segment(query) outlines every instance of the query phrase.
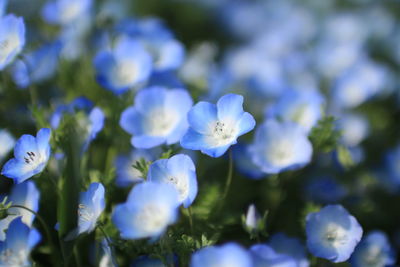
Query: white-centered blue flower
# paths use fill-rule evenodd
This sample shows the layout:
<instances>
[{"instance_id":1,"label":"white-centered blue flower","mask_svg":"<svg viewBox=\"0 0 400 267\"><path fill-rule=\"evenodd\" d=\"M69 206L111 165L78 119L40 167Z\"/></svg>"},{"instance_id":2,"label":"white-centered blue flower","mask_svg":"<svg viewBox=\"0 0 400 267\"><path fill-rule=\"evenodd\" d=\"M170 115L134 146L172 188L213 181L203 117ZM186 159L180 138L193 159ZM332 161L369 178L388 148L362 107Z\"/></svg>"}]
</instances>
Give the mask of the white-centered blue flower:
<instances>
[{"instance_id":1,"label":"white-centered blue flower","mask_svg":"<svg viewBox=\"0 0 400 267\"><path fill-rule=\"evenodd\" d=\"M126 132L133 135L131 142L134 147L139 148L151 148L165 143L169 145L179 142L179 141L186 131L188 127L187 117L186 116L192 105L192 100L188 92L183 89L173 89L169 90L163 87L151 87L140 91L135 96L134 106L129 107L121 114L120 125Z\"/></svg>"},{"instance_id":2,"label":"white-centered blue flower","mask_svg":"<svg viewBox=\"0 0 400 267\"><path fill-rule=\"evenodd\" d=\"M23 18L14 16L12 13L8 15L0 18L0 70L3 70L7 65L11 63L14 59L21 51L25 44L25 26Z\"/></svg>"},{"instance_id":3,"label":"white-centered blue flower","mask_svg":"<svg viewBox=\"0 0 400 267\"><path fill-rule=\"evenodd\" d=\"M318 120L322 117L323 111L323 107L324 99L318 91L314 90L287 90L272 106L267 108L266 115L270 118L277 118L283 121L289 121L297 123L304 128L305 132L309 132L313 126L315 126Z\"/></svg>"},{"instance_id":4,"label":"white-centered blue flower","mask_svg":"<svg viewBox=\"0 0 400 267\"><path fill-rule=\"evenodd\" d=\"M251 114L243 111L243 97L235 94L227 94L219 99L216 105L206 102L199 102L188 112L188 120L190 127L186 134L182 137L181 142L182 147L193 150L201 150L201 152L212 157L220 157L228 150L230 146L237 143L237 138L242 135L252 130L255 126L256 122Z\"/></svg>"},{"instance_id":5,"label":"white-centered blue flower","mask_svg":"<svg viewBox=\"0 0 400 267\"><path fill-rule=\"evenodd\" d=\"M50 156L51 150L49 142L51 135L51 130L47 128L43 128L37 132L37 136L35 137L31 135L23 135L17 142L14 148L14 158L11 159L4 165L1 173L5 176L14 179L14 183L20 183L33 176L43 171L47 163Z\"/></svg>"},{"instance_id":6,"label":"white-centered blue flower","mask_svg":"<svg viewBox=\"0 0 400 267\"><path fill-rule=\"evenodd\" d=\"M7 154L11 151L14 146L16 141L12 135L5 129L1 129L0 132L0 161L2 161Z\"/></svg>"},{"instance_id":7,"label":"white-centered blue flower","mask_svg":"<svg viewBox=\"0 0 400 267\"><path fill-rule=\"evenodd\" d=\"M327 259L336 263L345 261L349 259L355 248L361 239L363 231L357 220L345 209L340 205L330 205L326 206L318 212L314 212L307 215L306 222L307 245L309 250L314 256Z\"/></svg>"},{"instance_id":8,"label":"white-centered blue flower","mask_svg":"<svg viewBox=\"0 0 400 267\"><path fill-rule=\"evenodd\" d=\"M355 250L351 257L350 262L352 267L379 267L392 266L396 261L396 254L395 250L391 246L389 240L385 233L380 231L372 231L365 237L362 240Z\"/></svg>"},{"instance_id":9,"label":"white-centered blue flower","mask_svg":"<svg viewBox=\"0 0 400 267\"><path fill-rule=\"evenodd\" d=\"M250 148L253 162L264 172L269 174L278 173L287 170L294 170L302 167L310 162L312 154L312 147L311 142L307 139L307 134L302 127L297 124L290 122L280 122L270 119L257 128L254 141Z\"/></svg>"},{"instance_id":10,"label":"white-centered blue flower","mask_svg":"<svg viewBox=\"0 0 400 267\"><path fill-rule=\"evenodd\" d=\"M219 267L251 267L253 266L251 257L247 250L241 246L235 243L227 243L220 246L209 246L201 249L193 253L191 258L190 267L218 266Z\"/></svg>"},{"instance_id":11,"label":"white-centered blue flower","mask_svg":"<svg viewBox=\"0 0 400 267\"><path fill-rule=\"evenodd\" d=\"M48 23L52 24L67 25L75 22L83 16L88 16L91 9L92 4L92 0L49 0L43 7L41 14L44 20Z\"/></svg>"},{"instance_id":12,"label":"white-centered blue flower","mask_svg":"<svg viewBox=\"0 0 400 267\"><path fill-rule=\"evenodd\" d=\"M196 173L195 166L192 160L189 156L183 154L179 154L174 156L169 159L161 159L156 161L150 165L148 173L148 179L149 181L166 183L171 184L175 187L178 193L179 202L186 208L190 206L194 200L197 194L198 189L197 184Z\"/></svg>"},{"instance_id":13,"label":"white-centered blue flower","mask_svg":"<svg viewBox=\"0 0 400 267\"><path fill-rule=\"evenodd\" d=\"M8 201L12 203L12 205L20 205L28 208L36 212L38 211L39 207L39 203L40 193L32 181L27 181L27 182L15 185L13 187L8 197ZM15 218L20 217L23 223L30 227L31 227L35 217L35 215L28 211L24 209L20 208L9 208L8 212L8 216L0 221L0 239L2 242L6 238L5 234L5 230L9 227L9 225Z\"/></svg>"},{"instance_id":14,"label":"white-centered blue flower","mask_svg":"<svg viewBox=\"0 0 400 267\"><path fill-rule=\"evenodd\" d=\"M264 266L273 267L297 267L299 266L295 259L289 255L283 254L277 252L271 247L267 245L263 244L257 244L252 246L249 250L252 257L253 263L252 267L266 267Z\"/></svg>"},{"instance_id":15,"label":"white-centered blue flower","mask_svg":"<svg viewBox=\"0 0 400 267\"><path fill-rule=\"evenodd\" d=\"M74 238L83 233L90 233L95 229L96 225L98 219L102 213L105 207L105 193L104 186L100 183L91 183L87 191L80 193L80 196L78 208L78 224L77 228L72 231L66 236L66 240L70 240Z\"/></svg>"},{"instance_id":16,"label":"white-centered blue flower","mask_svg":"<svg viewBox=\"0 0 400 267\"><path fill-rule=\"evenodd\" d=\"M172 185L164 183L144 182L136 185L131 191L126 202L115 207L112 217L113 222L120 232L122 238L127 239L156 238L160 237L165 232L166 228L177 220L177 214L179 203L177 190Z\"/></svg>"},{"instance_id":17,"label":"white-centered blue flower","mask_svg":"<svg viewBox=\"0 0 400 267\"><path fill-rule=\"evenodd\" d=\"M344 145L351 147L357 146L368 136L369 132L369 123L367 118L360 114L353 113L341 114L339 121L338 122L338 127L342 134L341 139Z\"/></svg>"},{"instance_id":18,"label":"white-centered blue flower","mask_svg":"<svg viewBox=\"0 0 400 267\"><path fill-rule=\"evenodd\" d=\"M307 258L305 247L299 239L289 237L282 233L278 233L271 236L271 237L268 243L277 253L286 255L292 257L297 263L297 267L308 267L310 264Z\"/></svg>"},{"instance_id":19,"label":"white-centered blue flower","mask_svg":"<svg viewBox=\"0 0 400 267\"><path fill-rule=\"evenodd\" d=\"M234 146L232 150L233 152L233 157L235 162L235 166L238 170L240 172L247 178L258 180L267 177L264 172L262 172L258 166L253 163L252 159L252 155L250 150L250 146L248 144L244 144L238 143L238 144Z\"/></svg>"},{"instance_id":20,"label":"white-centered blue flower","mask_svg":"<svg viewBox=\"0 0 400 267\"><path fill-rule=\"evenodd\" d=\"M97 80L102 86L116 94L120 94L125 92L137 85L146 81L150 76L152 68L152 61L151 57L142 45L136 40L124 37L118 40L112 51L106 50L100 51L96 56L93 62L95 67Z\"/></svg>"},{"instance_id":21,"label":"white-centered blue flower","mask_svg":"<svg viewBox=\"0 0 400 267\"><path fill-rule=\"evenodd\" d=\"M40 242L41 236L39 232L35 229L31 229L26 225L22 222L21 218L15 218L10 224L8 229L6 233L6 237L5 241L0 241L0 266L14 267L27 266L31 266L29 258L30 253L33 248Z\"/></svg>"}]
</instances>

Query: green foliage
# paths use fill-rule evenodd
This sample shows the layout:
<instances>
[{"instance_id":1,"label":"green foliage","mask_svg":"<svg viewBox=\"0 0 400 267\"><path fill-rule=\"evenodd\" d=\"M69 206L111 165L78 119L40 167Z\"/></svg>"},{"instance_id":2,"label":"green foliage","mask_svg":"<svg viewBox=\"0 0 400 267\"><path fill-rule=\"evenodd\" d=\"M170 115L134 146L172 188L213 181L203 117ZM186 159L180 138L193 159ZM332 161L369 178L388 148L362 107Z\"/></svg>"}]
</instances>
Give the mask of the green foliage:
<instances>
[{"instance_id":1,"label":"green foliage","mask_svg":"<svg viewBox=\"0 0 400 267\"><path fill-rule=\"evenodd\" d=\"M340 145L337 148L338 159L341 164L344 168L348 169L354 166L355 164L349 150L344 146Z\"/></svg>"},{"instance_id":2,"label":"green foliage","mask_svg":"<svg viewBox=\"0 0 400 267\"><path fill-rule=\"evenodd\" d=\"M150 164L151 166L151 161L147 161L143 158L141 158L135 162L132 166L132 167L136 169L141 173L141 177L144 179L146 179L149 168Z\"/></svg>"},{"instance_id":3,"label":"green foliage","mask_svg":"<svg viewBox=\"0 0 400 267\"><path fill-rule=\"evenodd\" d=\"M333 150L337 147L340 136L340 132L335 127L335 123L336 119L331 116L326 116L318 121L318 124L312 130L309 136L310 139L313 144L314 151L320 151L325 153L329 152Z\"/></svg>"}]
</instances>

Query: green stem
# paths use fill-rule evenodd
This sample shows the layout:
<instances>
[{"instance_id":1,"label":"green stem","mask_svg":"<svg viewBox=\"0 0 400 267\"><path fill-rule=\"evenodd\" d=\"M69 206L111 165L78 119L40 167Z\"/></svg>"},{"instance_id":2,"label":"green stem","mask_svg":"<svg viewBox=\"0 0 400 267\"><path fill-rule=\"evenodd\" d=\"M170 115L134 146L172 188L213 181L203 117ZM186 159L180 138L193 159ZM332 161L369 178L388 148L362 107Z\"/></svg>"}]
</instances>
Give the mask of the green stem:
<instances>
[{"instance_id":1,"label":"green stem","mask_svg":"<svg viewBox=\"0 0 400 267\"><path fill-rule=\"evenodd\" d=\"M232 181L233 173L233 160L232 151L230 148L229 153L229 163L227 176L225 186L221 200L223 200L220 202L224 202L229 192Z\"/></svg>"},{"instance_id":2,"label":"green stem","mask_svg":"<svg viewBox=\"0 0 400 267\"><path fill-rule=\"evenodd\" d=\"M102 233L103 234L105 239L106 239L107 245L109 246L113 260L117 261L117 259L115 253L114 248L110 238L109 237L103 228L99 223L97 226L97 227Z\"/></svg>"},{"instance_id":3,"label":"green stem","mask_svg":"<svg viewBox=\"0 0 400 267\"><path fill-rule=\"evenodd\" d=\"M47 225L42 217L36 212L31 209L21 205L12 205L8 208L18 208L23 209L30 212L34 215L35 215L38 220L42 226L45 232L45 234L48 240L51 250L51 254L53 262L55 265L53 266L57 266L59 262L57 255L55 244L53 242L50 231Z\"/></svg>"},{"instance_id":4,"label":"green stem","mask_svg":"<svg viewBox=\"0 0 400 267\"><path fill-rule=\"evenodd\" d=\"M193 237L194 232L193 223L192 209L191 206L189 207L188 208L188 215L190 227L191 233Z\"/></svg>"}]
</instances>

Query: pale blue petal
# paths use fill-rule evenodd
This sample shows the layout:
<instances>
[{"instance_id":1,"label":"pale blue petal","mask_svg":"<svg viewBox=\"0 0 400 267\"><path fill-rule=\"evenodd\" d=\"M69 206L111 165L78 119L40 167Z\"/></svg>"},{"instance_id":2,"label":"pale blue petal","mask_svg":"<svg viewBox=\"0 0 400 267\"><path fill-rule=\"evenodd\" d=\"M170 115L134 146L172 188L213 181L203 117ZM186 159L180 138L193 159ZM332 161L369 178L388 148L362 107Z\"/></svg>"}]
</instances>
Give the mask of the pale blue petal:
<instances>
[{"instance_id":1,"label":"pale blue petal","mask_svg":"<svg viewBox=\"0 0 400 267\"><path fill-rule=\"evenodd\" d=\"M192 109L189 111L188 116L188 120L190 127L199 133L201 133L205 134L209 133L211 125L217 121L218 119L217 111L217 107L213 104L206 102L200 102L193 106Z\"/></svg>"},{"instance_id":2,"label":"pale blue petal","mask_svg":"<svg viewBox=\"0 0 400 267\"><path fill-rule=\"evenodd\" d=\"M238 122L238 127L239 129L238 136L242 135L249 132L255 128L256 122L251 114L247 112L243 113Z\"/></svg>"},{"instance_id":3,"label":"pale blue petal","mask_svg":"<svg viewBox=\"0 0 400 267\"><path fill-rule=\"evenodd\" d=\"M25 134L18 139L14 148L14 155L16 159L23 161L25 156L27 156L27 152L33 152L36 154L38 153L38 149L37 145L36 138L31 135L29 135Z\"/></svg>"},{"instance_id":4,"label":"pale blue petal","mask_svg":"<svg viewBox=\"0 0 400 267\"><path fill-rule=\"evenodd\" d=\"M243 96L234 94L228 94L223 96L219 99L217 103L218 115L219 120L224 121L238 121L243 113Z\"/></svg>"},{"instance_id":5,"label":"pale blue petal","mask_svg":"<svg viewBox=\"0 0 400 267\"><path fill-rule=\"evenodd\" d=\"M142 136L136 136L132 137L131 142L131 143L134 147L139 148L145 149L152 148L156 146L160 145L166 141L166 138L164 137L157 137L141 135Z\"/></svg>"},{"instance_id":6,"label":"pale blue petal","mask_svg":"<svg viewBox=\"0 0 400 267\"><path fill-rule=\"evenodd\" d=\"M119 124L124 130L130 134L134 135L137 134L141 134L143 130L142 123L142 117L135 107L130 107L128 108L122 112Z\"/></svg>"},{"instance_id":7,"label":"pale blue petal","mask_svg":"<svg viewBox=\"0 0 400 267\"><path fill-rule=\"evenodd\" d=\"M146 114L151 110L164 107L165 99L166 99L167 91L165 88L161 87L149 87L151 88L144 89L138 92L135 98L135 106L138 112L143 113L141 114Z\"/></svg>"}]
</instances>

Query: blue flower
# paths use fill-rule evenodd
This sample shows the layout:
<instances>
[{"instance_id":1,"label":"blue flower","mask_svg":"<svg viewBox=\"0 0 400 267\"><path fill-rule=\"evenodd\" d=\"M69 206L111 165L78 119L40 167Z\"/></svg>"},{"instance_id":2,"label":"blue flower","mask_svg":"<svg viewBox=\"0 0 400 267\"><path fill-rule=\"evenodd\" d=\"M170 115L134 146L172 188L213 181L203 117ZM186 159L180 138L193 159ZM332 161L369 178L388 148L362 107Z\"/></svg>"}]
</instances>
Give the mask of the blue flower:
<instances>
[{"instance_id":1,"label":"blue flower","mask_svg":"<svg viewBox=\"0 0 400 267\"><path fill-rule=\"evenodd\" d=\"M317 177L308 182L305 188L307 198L315 202L323 204L333 204L338 202L346 196L347 192L346 188L340 184L334 179L330 177L326 177Z\"/></svg>"},{"instance_id":2,"label":"blue flower","mask_svg":"<svg viewBox=\"0 0 400 267\"><path fill-rule=\"evenodd\" d=\"M157 238L161 236L169 225L174 223L177 219L177 208L179 204L177 191L171 184L148 182L144 182L136 185L131 191L126 202L116 206L113 212L112 219L114 223L121 233L121 237L125 239Z\"/></svg>"},{"instance_id":3,"label":"blue flower","mask_svg":"<svg viewBox=\"0 0 400 267\"><path fill-rule=\"evenodd\" d=\"M102 130L104 126L105 116L101 108L98 107L94 107L90 112L88 115L88 121L86 125L86 129L87 133L83 148L84 152L88 148L90 143L96 138L98 133Z\"/></svg>"},{"instance_id":4,"label":"blue flower","mask_svg":"<svg viewBox=\"0 0 400 267\"><path fill-rule=\"evenodd\" d=\"M6 130L5 129L1 129L0 132L0 145L1 143L0 150L0 161L2 161L5 156L9 153L14 146L16 141L15 140L13 136Z\"/></svg>"},{"instance_id":5,"label":"blue flower","mask_svg":"<svg viewBox=\"0 0 400 267\"><path fill-rule=\"evenodd\" d=\"M291 238L282 233L277 233L272 236L269 241L269 244L277 253L286 255L292 257L297 263L297 267L308 267L309 263L304 246L299 239L295 238Z\"/></svg>"},{"instance_id":6,"label":"blue flower","mask_svg":"<svg viewBox=\"0 0 400 267\"><path fill-rule=\"evenodd\" d=\"M55 73L57 69L58 62L58 58L61 48L61 44L58 42L48 44L44 45L38 49L30 53L25 55L23 60L17 60L14 65L12 69L12 75L13 79L17 86L21 88L27 88L30 84L44 81L52 77Z\"/></svg>"},{"instance_id":7,"label":"blue flower","mask_svg":"<svg viewBox=\"0 0 400 267\"><path fill-rule=\"evenodd\" d=\"M39 232L35 229L31 229L26 225L22 222L21 218L15 218L10 224L8 229L6 233L6 237L5 241L0 241L0 266L30 266L29 257L31 250L40 242L41 236Z\"/></svg>"},{"instance_id":8,"label":"blue flower","mask_svg":"<svg viewBox=\"0 0 400 267\"><path fill-rule=\"evenodd\" d=\"M0 18L0 71L4 69L7 65L11 63L14 59L21 51L25 44L25 25L23 19L15 16L11 14Z\"/></svg>"},{"instance_id":9,"label":"blue flower","mask_svg":"<svg viewBox=\"0 0 400 267\"><path fill-rule=\"evenodd\" d=\"M350 262L352 267L378 267L391 266L395 264L396 260L396 255L395 251L391 246L387 237L386 234L380 231L372 231L365 237L362 240L355 250L351 257Z\"/></svg>"},{"instance_id":10,"label":"blue flower","mask_svg":"<svg viewBox=\"0 0 400 267\"><path fill-rule=\"evenodd\" d=\"M0 0L0 17L4 17L2 16L4 15L8 4L8 0Z\"/></svg>"},{"instance_id":11,"label":"blue flower","mask_svg":"<svg viewBox=\"0 0 400 267\"><path fill-rule=\"evenodd\" d=\"M269 174L278 173L287 170L292 170L301 168L310 162L312 154L312 147L311 142L307 139L307 134L302 127L291 122L284 122L280 123L274 120L270 119L257 128L254 141L250 148L253 162L264 172Z\"/></svg>"},{"instance_id":12,"label":"blue flower","mask_svg":"<svg viewBox=\"0 0 400 267\"><path fill-rule=\"evenodd\" d=\"M318 212L307 214L306 223L307 245L309 250L314 256L324 258L336 263L345 261L349 259L355 248L361 239L363 231L357 220L345 209L340 205L330 205L326 206Z\"/></svg>"},{"instance_id":13,"label":"blue flower","mask_svg":"<svg viewBox=\"0 0 400 267\"><path fill-rule=\"evenodd\" d=\"M46 3L43 8L41 14L43 18L47 23L52 24L67 25L75 22L79 19L84 16L88 16L91 9L92 4L92 0L51 0Z\"/></svg>"},{"instance_id":14,"label":"blue flower","mask_svg":"<svg viewBox=\"0 0 400 267\"><path fill-rule=\"evenodd\" d=\"M341 132L341 139L342 143L346 146L353 147L357 146L368 136L369 132L369 124L367 119L363 115L347 113L340 115L340 119L338 121L338 127Z\"/></svg>"},{"instance_id":15,"label":"blue flower","mask_svg":"<svg viewBox=\"0 0 400 267\"><path fill-rule=\"evenodd\" d=\"M267 108L267 117L271 118L275 118L279 119L283 121L290 121L298 124L303 127L306 132L310 132L311 128L316 125L317 121L322 117L323 105L324 99L318 91L314 90L287 90L272 106Z\"/></svg>"},{"instance_id":16,"label":"blue flower","mask_svg":"<svg viewBox=\"0 0 400 267\"><path fill-rule=\"evenodd\" d=\"M168 90L163 87L151 87L138 92L135 98L135 105L127 108L121 115L120 126L127 132L133 135L131 142L134 147L139 148L151 148L165 143L169 145L176 143L181 139L188 127L186 115L192 105L192 100L188 92L182 89L176 89Z\"/></svg>"},{"instance_id":17,"label":"blue flower","mask_svg":"<svg viewBox=\"0 0 400 267\"><path fill-rule=\"evenodd\" d=\"M36 138L31 135L23 135L17 142L14 148L14 158L9 160L3 167L2 171L2 175L14 179L14 183L20 183L33 176L43 171L45 167L50 156L51 151L49 142L51 135L51 130L47 128L43 128L38 131Z\"/></svg>"},{"instance_id":18,"label":"blue flower","mask_svg":"<svg viewBox=\"0 0 400 267\"><path fill-rule=\"evenodd\" d=\"M149 77L151 73L152 67L151 57L140 43L133 39L125 38L121 38L112 51L104 50L99 52L94 59L94 66L96 70L96 77L98 81L102 86L116 94L121 94L138 85L146 81Z\"/></svg>"},{"instance_id":19,"label":"blue flower","mask_svg":"<svg viewBox=\"0 0 400 267\"><path fill-rule=\"evenodd\" d=\"M142 173L133 166L138 160L143 159L147 161L153 161L156 157L154 152L152 151L141 149L135 149L128 155L121 155L117 156L115 160L116 178L116 184L123 187L132 185L135 183L143 181L144 177L142 177Z\"/></svg>"},{"instance_id":20,"label":"blue flower","mask_svg":"<svg viewBox=\"0 0 400 267\"><path fill-rule=\"evenodd\" d=\"M89 113L92 108L93 108L93 104L90 100L85 97L78 97L68 104L64 104L57 106L55 112L51 115L50 120L50 124L53 129L57 129L58 128L64 113L72 113L79 110L83 110L88 113Z\"/></svg>"},{"instance_id":21,"label":"blue flower","mask_svg":"<svg viewBox=\"0 0 400 267\"><path fill-rule=\"evenodd\" d=\"M185 54L184 46L179 41L175 39L171 31L157 18L147 18L139 20L124 20L117 28L122 34L126 34L131 37L141 42L152 57L153 67L155 71L160 72L174 70L181 66L183 62Z\"/></svg>"},{"instance_id":22,"label":"blue flower","mask_svg":"<svg viewBox=\"0 0 400 267\"><path fill-rule=\"evenodd\" d=\"M252 130L255 126L255 120L251 114L243 111L243 97L235 94L227 94L219 99L216 105L206 102L199 102L188 112L188 120L190 128L180 141L183 148L194 150L201 150L201 152L212 157L218 157L222 155L228 150L230 146L237 143L237 138L242 135Z\"/></svg>"},{"instance_id":23,"label":"blue flower","mask_svg":"<svg viewBox=\"0 0 400 267\"><path fill-rule=\"evenodd\" d=\"M77 228L72 231L66 236L65 240L70 240L74 238L83 233L90 233L95 229L97 221L99 217L102 213L105 207L105 191L103 185L100 183L91 183L87 191L80 193L80 198L78 208L78 224Z\"/></svg>"},{"instance_id":24,"label":"blue flower","mask_svg":"<svg viewBox=\"0 0 400 267\"><path fill-rule=\"evenodd\" d=\"M234 146L232 150L233 152L233 157L235 162L235 166L238 170L240 172L247 178L255 179L256 180L261 179L266 177L265 173L261 171L259 167L252 162L250 147L251 146L242 144L239 143L238 145Z\"/></svg>"},{"instance_id":25,"label":"blue flower","mask_svg":"<svg viewBox=\"0 0 400 267\"><path fill-rule=\"evenodd\" d=\"M190 267L218 266L219 267L229 267L233 266L238 267L253 267L252 260L249 254L244 248L239 245L235 243L227 243L220 246L209 246L201 249L193 253L191 258Z\"/></svg>"},{"instance_id":26,"label":"blue flower","mask_svg":"<svg viewBox=\"0 0 400 267\"><path fill-rule=\"evenodd\" d=\"M12 205L20 205L28 208L36 212L38 211L39 207L39 202L40 194L34 183L28 180L27 182L15 185L13 187L8 197L8 201L12 203ZM20 208L10 208L8 211L8 216L2 220L0 220L0 240L4 241L6 237L4 231L8 228L10 223L17 217L21 217L22 222L28 226L31 227L35 217L32 213L24 209Z\"/></svg>"},{"instance_id":27,"label":"blue flower","mask_svg":"<svg viewBox=\"0 0 400 267\"><path fill-rule=\"evenodd\" d=\"M250 252L253 260L253 267L261 267L265 266L272 267L300 267L296 261L293 257L283 254L277 253L274 249L267 245L263 244L254 245L250 248Z\"/></svg>"},{"instance_id":28,"label":"blue flower","mask_svg":"<svg viewBox=\"0 0 400 267\"><path fill-rule=\"evenodd\" d=\"M149 181L165 183L172 184L176 189L178 193L178 199L181 204L186 208L190 206L194 200L197 194L198 189L196 175L195 166L192 160L189 156L183 154L179 154L174 156L169 159L161 159L156 161L150 165L148 173L148 179Z\"/></svg>"}]
</instances>

